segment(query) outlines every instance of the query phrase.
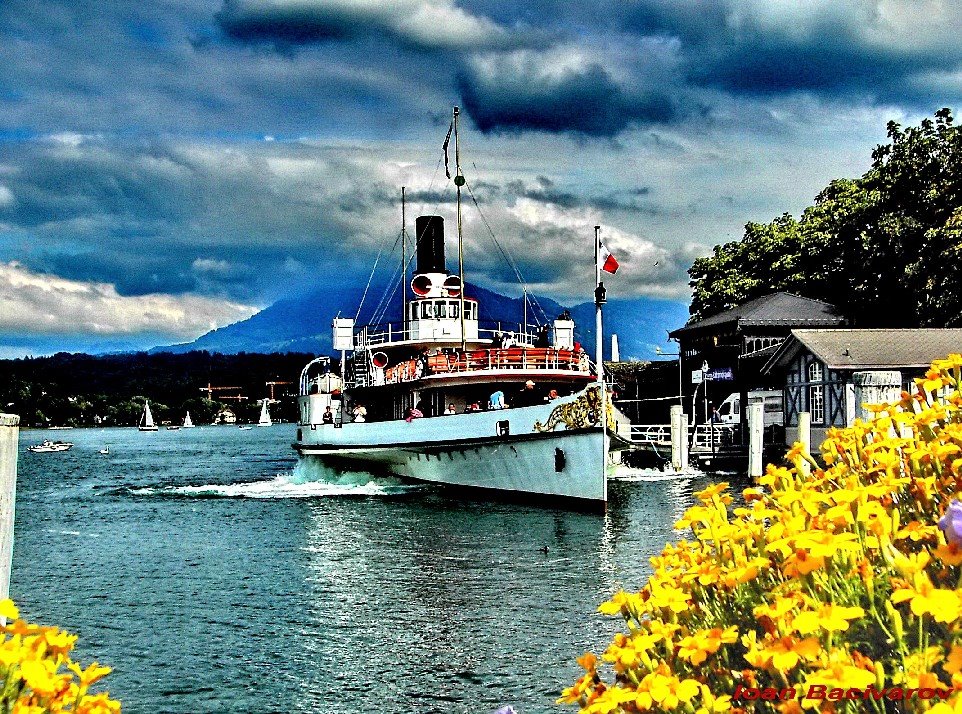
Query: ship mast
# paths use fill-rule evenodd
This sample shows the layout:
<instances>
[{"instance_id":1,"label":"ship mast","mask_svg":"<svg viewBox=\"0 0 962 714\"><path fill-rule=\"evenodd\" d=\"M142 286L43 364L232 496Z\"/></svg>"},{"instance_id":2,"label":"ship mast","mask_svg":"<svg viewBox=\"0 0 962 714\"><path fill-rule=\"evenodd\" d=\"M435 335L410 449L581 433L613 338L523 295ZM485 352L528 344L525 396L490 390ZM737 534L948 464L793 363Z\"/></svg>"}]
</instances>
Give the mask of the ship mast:
<instances>
[{"instance_id":1,"label":"ship mast","mask_svg":"<svg viewBox=\"0 0 962 714\"><path fill-rule=\"evenodd\" d=\"M461 349L466 350L465 317L465 301L464 297L465 291L463 253L462 215L461 200L461 187L466 183L461 171L459 150L458 118L460 113L458 105L453 107L453 121L455 144L455 152L456 174L454 179L457 195L457 221L458 243L459 277L461 285L460 296Z\"/></svg>"},{"instance_id":2,"label":"ship mast","mask_svg":"<svg viewBox=\"0 0 962 714\"><path fill-rule=\"evenodd\" d=\"M406 335L408 323L407 312L407 290L406 267L406 216L405 193L405 188L403 185L401 189L402 225L401 240L402 244L401 259L401 271L400 278L402 285L402 333L401 340L407 339Z\"/></svg>"},{"instance_id":3,"label":"ship mast","mask_svg":"<svg viewBox=\"0 0 962 714\"><path fill-rule=\"evenodd\" d=\"M595 294L596 318L596 366L600 403L600 419L602 438L602 457L601 462L602 482L604 486L604 493L603 500L607 500L607 477L606 473L608 453L608 426L605 383L604 379L602 307L606 301L606 292L601 277L600 249L601 245L600 226L595 226L595 279L596 283Z\"/></svg>"}]
</instances>

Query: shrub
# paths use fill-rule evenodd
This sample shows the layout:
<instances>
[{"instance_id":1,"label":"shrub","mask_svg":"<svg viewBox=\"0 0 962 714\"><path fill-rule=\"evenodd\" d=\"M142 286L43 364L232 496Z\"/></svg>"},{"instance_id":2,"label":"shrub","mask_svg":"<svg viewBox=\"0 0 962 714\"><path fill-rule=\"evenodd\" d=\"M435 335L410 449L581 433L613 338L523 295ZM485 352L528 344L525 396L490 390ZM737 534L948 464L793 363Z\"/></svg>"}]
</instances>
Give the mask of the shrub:
<instances>
[{"instance_id":1,"label":"shrub","mask_svg":"<svg viewBox=\"0 0 962 714\"><path fill-rule=\"evenodd\" d=\"M0 706L3 712L14 714L118 714L121 710L120 702L110 699L107 693L89 694L89 688L112 670L108 667L101 666L94 662L85 669L69 658L77 637L53 627L38 626L21 620L17 609L9 599L0 602L0 616L12 621L0 628L3 633L0 643Z\"/></svg>"},{"instance_id":2,"label":"shrub","mask_svg":"<svg viewBox=\"0 0 962 714\"><path fill-rule=\"evenodd\" d=\"M652 562L655 571L639 593L618 592L598 610L623 617L626 630L616 634L600 659L588 652L577 661L586 671L558 702L580 705L582 713L665 711L709 713L732 711L903 711L962 712L962 502L955 500L962 492L962 355L935 362L899 403L872 407L873 419L829 432L821 448L822 465L796 445L786 455L791 468L768 466L757 487L745 489L743 505L734 505L726 484L716 484L696 494L699 502L675 526L692 531L693 539L669 545Z\"/></svg>"}]
</instances>

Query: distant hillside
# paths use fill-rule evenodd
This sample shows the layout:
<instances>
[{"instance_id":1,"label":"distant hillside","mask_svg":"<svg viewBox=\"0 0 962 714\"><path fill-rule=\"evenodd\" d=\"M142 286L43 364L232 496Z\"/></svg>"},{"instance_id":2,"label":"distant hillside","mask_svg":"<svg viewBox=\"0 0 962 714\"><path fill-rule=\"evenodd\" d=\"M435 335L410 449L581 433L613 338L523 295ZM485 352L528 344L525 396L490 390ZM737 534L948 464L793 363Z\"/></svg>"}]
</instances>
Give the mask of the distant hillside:
<instances>
[{"instance_id":1,"label":"distant hillside","mask_svg":"<svg viewBox=\"0 0 962 714\"><path fill-rule=\"evenodd\" d=\"M153 348L152 353L163 352L182 353L197 350L229 354L242 353L306 352L328 354L332 352L331 323L334 316L354 316L345 309L360 302L362 290L324 290L312 291L300 297L281 300L246 320L209 332L191 343ZM688 306L682 302L637 298L626 300L612 299L605 307L605 332L618 334L622 359L649 359L655 357L655 345L666 345L666 331L682 326L688 318ZM508 323L521 323L524 318L523 298L511 298L480 287L469 287L467 294L479 300L481 321L502 320ZM588 350L594 351L594 303L583 303L570 309L576 324L576 336ZM529 324L553 320L566 308L550 298L529 298L528 317ZM371 289L359 318L360 324L372 321L381 301L382 289ZM381 313L396 322L400 313L400 294L395 294ZM610 341L606 338L606 357L610 356ZM536 300L541 310L531 304Z\"/></svg>"}]
</instances>

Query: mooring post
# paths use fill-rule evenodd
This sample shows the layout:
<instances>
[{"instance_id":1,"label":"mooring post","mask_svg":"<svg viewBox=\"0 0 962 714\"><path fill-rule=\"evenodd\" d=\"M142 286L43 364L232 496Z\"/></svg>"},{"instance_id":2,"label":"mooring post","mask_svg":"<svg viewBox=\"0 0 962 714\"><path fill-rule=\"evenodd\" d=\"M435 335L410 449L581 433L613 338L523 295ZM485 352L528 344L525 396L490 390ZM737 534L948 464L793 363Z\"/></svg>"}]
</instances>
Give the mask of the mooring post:
<instances>
[{"instance_id":1,"label":"mooring post","mask_svg":"<svg viewBox=\"0 0 962 714\"><path fill-rule=\"evenodd\" d=\"M811 417L810 413L806 411L801 411L798 416L798 436L797 441L801 443L802 447L802 453L807 455L811 453ZM802 470L804 475L808 476L810 472L810 467L807 461L802 461Z\"/></svg>"},{"instance_id":2,"label":"mooring post","mask_svg":"<svg viewBox=\"0 0 962 714\"><path fill-rule=\"evenodd\" d=\"M12 561L18 450L20 417L16 415L0 414L0 600L9 597L9 590Z\"/></svg>"},{"instance_id":3,"label":"mooring post","mask_svg":"<svg viewBox=\"0 0 962 714\"><path fill-rule=\"evenodd\" d=\"M670 410L670 422L672 453L672 466L677 472L684 471L688 466L688 445L687 418L681 405L673 405Z\"/></svg>"},{"instance_id":4,"label":"mooring post","mask_svg":"<svg viewBox=\"0 0 962 714\"><path fill-rule=\"evenodd\" d=\"M763 470L763 444L764 422L764 405L762 401L749 403L748 410L749 450L748 459L749 476L756 480L762 476Z\"/></svg>"}]
</instances>

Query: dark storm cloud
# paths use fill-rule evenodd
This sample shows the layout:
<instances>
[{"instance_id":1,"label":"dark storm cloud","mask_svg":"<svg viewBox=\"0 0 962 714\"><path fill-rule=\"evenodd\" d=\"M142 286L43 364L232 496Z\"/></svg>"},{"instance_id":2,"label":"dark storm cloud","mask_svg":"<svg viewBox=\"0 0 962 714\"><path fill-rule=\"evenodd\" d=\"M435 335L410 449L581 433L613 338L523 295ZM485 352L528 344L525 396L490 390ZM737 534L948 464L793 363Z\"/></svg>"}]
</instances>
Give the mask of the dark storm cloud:
<instances>
[{"instance_id":1,"label":"dark storm cloud","mask_svg":"<svg viewBox=\"0 0 962 714\"><path fill-rule=\"evenodd\" d=\"M547 38L543 34L517 28L505 28L487 18L483 13L473 14L465 11L452 0L396 0L390 3L375 3L353 0L329 0L325 1L289 0L266 2L262 0L224 0L224 6L215 16L219 26L228 37L245 42L266 42L284 46L353 40L374 37L380 41L389 40L409 49L432 51L495 49L508 49L526 46L543 45Z\"/></svg>"},{"instance_id":2,"label":"dark storm cloud","mask_svg":"<svg viewBox=\"0 0 962 714\"><path fill-rule=\"evenodd\" d=\"M523 76L484 72L472 67L461 69L456 80L467 111L482 132L504 130L529 130L553 132L571 132L588 136L613 137L634 126L659 122L668 122L678 116L678 110L670 96L659 91L634 93L617 84L606 70L595 63L582 68L567 70L557 76L533 75Z\"/></svg>"},{"instance_id":3,"label":"dark storm cloud","mask_svg":"<svg viewBox=\"0 0 962 714\"><path fill-rule=\"evenodd\" d=\"M903 92L917 94L917 77L929 72L954 72L962 66L962 50L955 37L962 21L962 13L956 3L925 4L890 0L840 0L836 2L791 3L754 0L642 0L623 7L622 27L629 32L645 36L658 35L677 39L682 63L688 81L694 85L716 87L736 93L759 95L805 91L829 97L848 95L885 99Z\"/></svg>"}]
</instances>

